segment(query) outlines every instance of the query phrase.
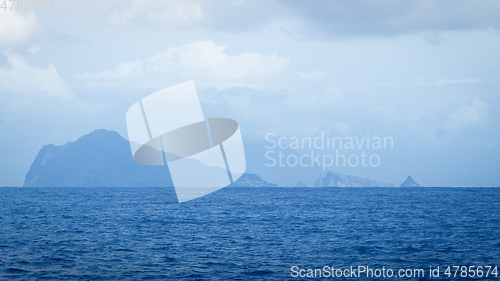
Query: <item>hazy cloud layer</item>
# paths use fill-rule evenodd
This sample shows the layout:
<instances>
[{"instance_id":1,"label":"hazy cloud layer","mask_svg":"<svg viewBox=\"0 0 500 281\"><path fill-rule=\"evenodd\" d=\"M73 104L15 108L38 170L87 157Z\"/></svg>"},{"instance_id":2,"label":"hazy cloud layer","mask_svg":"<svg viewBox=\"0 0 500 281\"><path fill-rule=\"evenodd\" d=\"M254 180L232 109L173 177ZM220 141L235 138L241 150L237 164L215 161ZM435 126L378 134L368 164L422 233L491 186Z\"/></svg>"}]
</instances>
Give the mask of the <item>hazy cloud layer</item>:
<instances>
[{"instance_id":1,"label":"hazy cloud layer","mask_svg":"<svg viewBox=\"0 0 500 281\"><path fill-rule=\"evenodd\" d=\"M500 2L493 0L444 0L440 1L424 0L411 0L407 1L389 0L372 1L362 0L344 1L340 0L320 1L285 0L231 1L186 1L174 0L148 1L129 0L121 2L109 11L109 22L119 25L148 23L161 25L158 27L188 27L199 26L221 31L238 32L258 30L277 22L294 21L304 37L325 38L340 36L373 36L383 35L390 36L418 32L432 32L495 28L500 28ZM438 34L430 35L429 41L439 42Z\"/></svg>"},{"instance_id":2,"label":"hazy cloud layer","mask_svg":"<svg viewBox=\"0 0 500 281\"><path fill-rule=\"evenodd\" d=\"M312 37L341 35L348 36L371 35L397 35L415 32L464 30L490 28L500 29L500 2L493 0L479 0L475 1L459 0L445 0L441 1L423 0L412 0L408 1L388 0L375 1L363 0L343 1L339 0L327 1L305 1L294 0L290 1L280 1L284 9L304 21L308 27L307 31Z\"/></svg>"},{"instance_id":3,"label":"hazy cloud layer","mask_svg":"<svg viewBox=\"0 0 500 281\"><path fill-rule=\"evenodd\" d=\"M200 4L195 1L187 0L132 0L128 1L122 1L119 6L111 12L109 19L112 24L121 25L145 22L157 23L164 23L175 26L190 26L196 24L204 18L205 14Z\"/></svg>"},{"instance_id":4,"label":"hazy cloud layer","mask_svg":"<svg viewBox=\"0 0 500 281\"><path fill-rule=\"evenodd\" d=\"M88 73L78 74L77 78L89 81L97 81L122 80L131 77L135 77L140 82L153 77L180 77L187 80L192 79L213 79L230 83L233 82L243 85L249 81L256 78L266 78L286 68L291 63L289 58L279 56L275 53L266 55L254 53L227 54L225 46L220 46L211 41L195 42L177 47L171 47L144 60L140 60L120 63L116 68L110 70L106 70L94 73Z\"/></svg>"}]
</instances>

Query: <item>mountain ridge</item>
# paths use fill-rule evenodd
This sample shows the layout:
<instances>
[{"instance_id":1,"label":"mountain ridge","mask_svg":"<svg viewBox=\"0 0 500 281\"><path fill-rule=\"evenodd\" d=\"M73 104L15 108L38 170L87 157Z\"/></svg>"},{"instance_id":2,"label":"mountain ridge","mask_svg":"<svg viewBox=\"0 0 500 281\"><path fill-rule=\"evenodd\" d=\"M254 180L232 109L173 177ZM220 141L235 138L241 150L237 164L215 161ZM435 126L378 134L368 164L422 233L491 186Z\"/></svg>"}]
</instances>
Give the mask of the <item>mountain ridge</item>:
<instances>
[{"instance_id":1,"label":"mountain ridge","mask_svg":"<svg viewBox=\"0 0 500 281\"><path fill-rule=\"evenodd\" d=\"M128 141L117 132L101 129L97 129L71 142L61 145L47 144L40 149L25 177L24 187L129 187L174 187L165 166L158 166L142 165L135 162L132 157ZM266 181L254 174L245 174L229 186L256 187L277 186Z\"/></svg>"},{"instance_id":2,"label":"mountain ridge","mask_svg":"<svg viewBox=\"0 0 500 281\"><path fill-rule=\"evenodd\" d=\"M318 178L314 183L313 187L392 187L392 184L376 181L360 177L347 175L339 173L333 171L329 171L323 178Z\"/></svg>"}]
</instances>

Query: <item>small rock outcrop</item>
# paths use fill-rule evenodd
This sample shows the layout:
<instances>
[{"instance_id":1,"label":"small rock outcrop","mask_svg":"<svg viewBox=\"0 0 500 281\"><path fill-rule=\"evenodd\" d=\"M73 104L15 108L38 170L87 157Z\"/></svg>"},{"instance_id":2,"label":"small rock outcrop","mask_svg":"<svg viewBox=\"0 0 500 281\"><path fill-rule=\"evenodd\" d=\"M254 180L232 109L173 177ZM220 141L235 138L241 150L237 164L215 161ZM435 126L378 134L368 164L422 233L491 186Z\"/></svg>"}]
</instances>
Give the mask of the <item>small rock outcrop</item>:
<instances>
[{"instance_id":1,"label":"small rock outcrop","mask_svg":"<svg viewBox=\"0 0 500 281\"><path fill-rule=\"evenodd\" d=\"M233 183L229 186L240 187L277 187L277 185L276 184L270 183L264 180L259 176L255 174L247 173L245 173L238 179Z\"/></svg>"},{"instance_id":2,"label":"small rock outcrop","mask_svg":"<svg viewBox=\"0 0 500 281\"><path fill-rule=\"evenodd\" d=\"M295 186L296 187L307 187L308 185L302 180L301 180L297 182Z\"/></svg>"},{"instance_id":3,"label":"small rock outcrop","mask_svg":"<svg viewBox=\"0 0 500 281\"><path fill-rule=\"evenodd\" d=\"M402 183L401 183L400 187L420 187L420 185L416 182L413 180L411 176L408 176L406 180Z\"/></svg>"}]
</instances>

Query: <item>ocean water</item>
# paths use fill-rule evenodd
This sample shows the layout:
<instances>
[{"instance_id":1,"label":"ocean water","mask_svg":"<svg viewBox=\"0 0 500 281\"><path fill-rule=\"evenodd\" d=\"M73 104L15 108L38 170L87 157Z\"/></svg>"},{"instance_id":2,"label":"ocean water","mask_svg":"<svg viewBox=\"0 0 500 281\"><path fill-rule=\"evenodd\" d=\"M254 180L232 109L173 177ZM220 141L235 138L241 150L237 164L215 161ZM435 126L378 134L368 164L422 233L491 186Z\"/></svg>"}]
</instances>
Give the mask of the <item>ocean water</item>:
<instances>
[{"instance_id":1,"label":"ocean water","mask_svg":"<svg viewBox=\"0 0 500 281\"><path fill-rule=\"evenodd\" d=\"M425 269L425 276L408 278L404 280L459 280L459 278L443 278L444 266L500 266L500 188L227 188L196 200L181 204L172 203L171 193L161 188L0 188L0 280L270 280L292 280L292 269L314 269L326 266L341 268L364 266L375 269ZM428 273L429 266L442 268L440 278L429 278ZM500 273L498 278L484 276L478 280L500 280ZM356 279L375 279L360 275Z\"/></svg>"}]
</instances>

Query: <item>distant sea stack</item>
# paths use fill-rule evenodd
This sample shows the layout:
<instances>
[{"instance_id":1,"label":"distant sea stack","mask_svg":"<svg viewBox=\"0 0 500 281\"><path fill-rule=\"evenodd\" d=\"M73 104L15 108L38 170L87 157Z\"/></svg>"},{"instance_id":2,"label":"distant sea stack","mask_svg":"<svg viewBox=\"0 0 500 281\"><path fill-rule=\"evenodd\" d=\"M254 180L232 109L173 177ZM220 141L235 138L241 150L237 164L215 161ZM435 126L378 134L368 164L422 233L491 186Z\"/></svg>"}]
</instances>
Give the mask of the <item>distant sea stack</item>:
<instances>
[{"instance_id":1,"label":"distant sea stack","mask_svg":"<svg viewBox=\"0 0 500 281\"><path fill-rule=\"evenodd\" d=\"M277 185L272 183L270 183L264 180L260 177L258 175L249 173L245 173L238 179L233 183L229 186L234 187L277 187Z\"/></svg>"},{"instance_id":2,"label":"distant sea stack","mask_svg":"<svg viewBox=\"0 0 500 281\"><path fill-rule=\"evenodd\" d=\"M411 176L408 176L406 180L402 183L401 183L400 187L420 187L420 185L416 182L413 180Z\"/></svg>"},{"instance_id":3,"label":"distant sea stack","mask_svg":"<svg viewBox=\"0 0 500 281\"><path fill-rule=\"evenodd\" d=\"M315 181L314 186L317 187L392 187L393 185L391 184L375 181L359 177L346 175L340 173L332 172L334 171L329 171L324 178L320 178Z\"/></svg>"},{"instance_id":4,"label":"distant sea stack","mask_svg":"<svg viewBox=\"0 0 500 281\"><path fill-rule=\"evenodd\" d=\"M296 187L305 187L309 186L303 181L301 180L297 182L295 186Z\"/></svg>"}]
</instances>

